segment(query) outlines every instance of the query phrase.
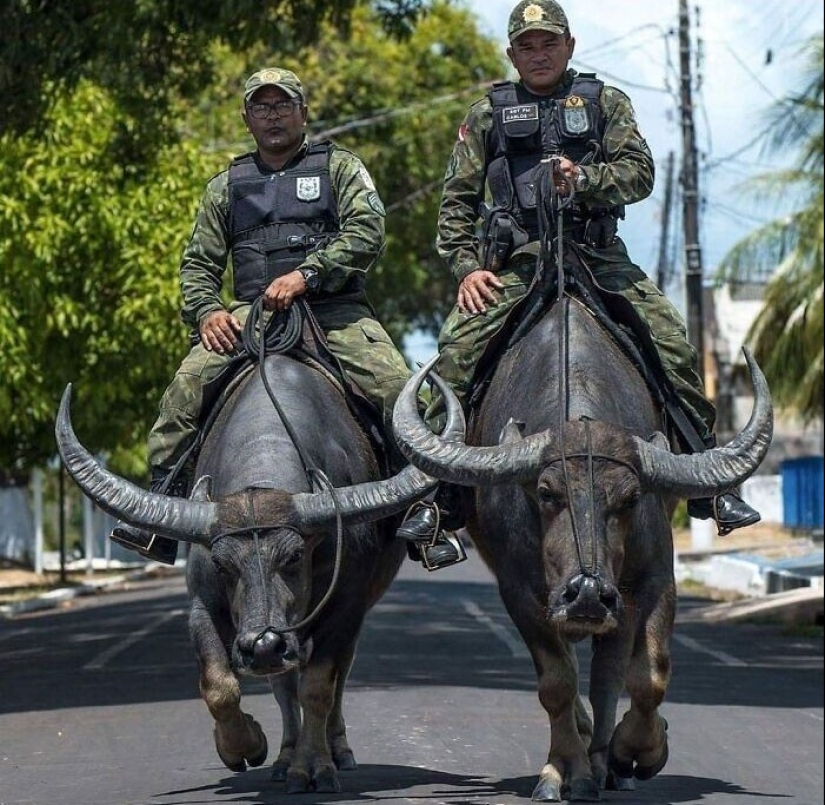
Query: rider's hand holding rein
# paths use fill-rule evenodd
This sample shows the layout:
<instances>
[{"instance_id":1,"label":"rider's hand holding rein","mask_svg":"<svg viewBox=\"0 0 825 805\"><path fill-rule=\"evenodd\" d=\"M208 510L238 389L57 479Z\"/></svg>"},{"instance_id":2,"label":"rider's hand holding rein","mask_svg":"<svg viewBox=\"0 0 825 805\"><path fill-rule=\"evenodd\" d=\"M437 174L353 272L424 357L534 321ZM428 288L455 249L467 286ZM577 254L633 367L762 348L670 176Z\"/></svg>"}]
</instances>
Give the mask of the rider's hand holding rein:
<instances>
[{"instance_id":1,"label":"rider's hand holding rein","mask_svg":"<svg viewBox=\"0 0 825 805\"><path fill-rule=\"evenodd\" d=\"M284 311L289 308L295 298L304 294L308 288L304 277L300 271L295 270L272 281L263 294L263 305L266 310Z\"/></svg>"},{"instance_id":2,"label":"rider's hand holding rein","mask_svg":"<svg viewBox=\"0 0 825 805\"><path fill-rule=\"evenodd\" d=\"M553 178L556 191L561 195L567 196L577 187L579 178L581 171L577 164L566 157L562 156L557 156L553 162Z\"/></svg>"}]
</instances>

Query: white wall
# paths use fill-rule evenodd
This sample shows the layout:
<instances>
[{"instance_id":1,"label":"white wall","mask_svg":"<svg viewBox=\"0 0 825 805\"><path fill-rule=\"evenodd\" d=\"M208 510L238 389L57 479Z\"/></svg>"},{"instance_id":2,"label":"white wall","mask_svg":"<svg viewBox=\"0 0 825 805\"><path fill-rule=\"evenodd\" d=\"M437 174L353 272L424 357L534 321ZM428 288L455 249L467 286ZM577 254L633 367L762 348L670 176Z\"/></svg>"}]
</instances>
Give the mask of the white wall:
<instances>
[{"instance_id":1,"label":"white wall","mask_svg":"<svg viewBox=\"0 0 825 805\"><path fill-rule=\"evenodd\" d=\"M744 500L759 511L762 517L762 522L780 524L784 523L784 514L782 488L782 475L758 475L750 478L742 485L741 493Z\"/></svg>"}]
</instances>

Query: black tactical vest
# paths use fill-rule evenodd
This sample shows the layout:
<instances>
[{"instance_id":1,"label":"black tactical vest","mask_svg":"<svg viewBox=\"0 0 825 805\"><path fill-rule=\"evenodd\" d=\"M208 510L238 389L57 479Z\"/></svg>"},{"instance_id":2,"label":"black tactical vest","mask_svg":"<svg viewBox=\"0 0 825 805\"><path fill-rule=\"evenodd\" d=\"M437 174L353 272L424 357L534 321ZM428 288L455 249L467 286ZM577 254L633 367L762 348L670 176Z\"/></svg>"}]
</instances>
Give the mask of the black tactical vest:
<instances>
[{"instance_id":1,"label":"black tactical vest","mask_svg":"<svg viewBox=\"0 0 825 805\"><path fill-rule=\"evenodd\" d=\"M501 82L494 85L488 94L493 110L493 127L490 132L487 145L488 162L487 177L494 206L508 211L533 240L538 234L537 199L538 169L542 159L552 155L563 155L577 163L591 163L600 152L605 124L599 101L604 84L592 74L577 74L571 83L563 85L551 97L539 98L513 82ZM576 202L568 208L573 219L584 220L596 212Z\"/></svg>"},{"instance_id":2,"label":"black tactical vest","mask_svg":"<svg viewBox=\"0 0 825 805\"><path fill-rule=\"evenodd\" d=\"M229 214L228 227L233 260L234 296L241 301L252 301L261 295L274 278L289 273L303 263L309 253L325 244L339 234L339 221L337 204L330 180L329 157L332 146L328 141L310 145L298 162L283 170L273 170L261 164L254 154L250 153L234 159L229 168L228 181Z\"/></svg>"}]
</instances>

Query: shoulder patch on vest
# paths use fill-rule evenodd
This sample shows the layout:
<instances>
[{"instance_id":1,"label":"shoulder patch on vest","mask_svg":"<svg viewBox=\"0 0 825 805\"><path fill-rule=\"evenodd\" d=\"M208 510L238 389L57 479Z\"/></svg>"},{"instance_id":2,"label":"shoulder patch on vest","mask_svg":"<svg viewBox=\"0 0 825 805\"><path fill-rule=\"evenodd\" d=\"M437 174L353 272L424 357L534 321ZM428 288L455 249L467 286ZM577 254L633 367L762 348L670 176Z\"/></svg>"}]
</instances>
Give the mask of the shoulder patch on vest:
<instances>
[{"instance_id":1,"label":"shoulder patch on vest","mask_svg":"<svg viewBox=\"0 0 825 805\"><path fill-rule=\"evenodd\" d=\"M371 209L380 215L385 215L386 213L384 206L376 191L369 192L367 197L368 203Z\"/></svg>"}]
</instances>

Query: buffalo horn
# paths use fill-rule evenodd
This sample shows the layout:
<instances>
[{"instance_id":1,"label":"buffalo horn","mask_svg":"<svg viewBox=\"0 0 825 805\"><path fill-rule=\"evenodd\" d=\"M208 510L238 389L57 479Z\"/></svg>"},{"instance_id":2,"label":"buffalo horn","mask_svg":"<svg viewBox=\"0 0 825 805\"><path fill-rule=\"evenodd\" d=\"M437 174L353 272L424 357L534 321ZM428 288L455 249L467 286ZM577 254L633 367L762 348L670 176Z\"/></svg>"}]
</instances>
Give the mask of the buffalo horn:
<instances>
[{"instance_id":1,"label":"buffalo horn","mask_svg":"<svg viewBox=\"0 0 825 805\"><path fill-rule=\"evenodd\" d=\"M218 530L217 503L176 498L149 492L103 468L78 440L72 426L70 414L71 384L68 384L63 394L56 422L55 430L57 445L66 470L86 495L108 513L133 525L164 536L188 542L207 542Z\"/></svg>"},{"instance_id":2,"label":"buffalo horn","mask_svg":"<svg viewBox=\"0 0 825 805\"><path fill-rule=\"evenodd\" d=\"M688 499L708 497L722 493L740 484L759 467L769 448L773 431L773 409L766 379L750 351L744 347L744 353L751 375L754 391L754 406L749 421L743 430L727 445L688 455L677 455L635 437L641 463L641 478L652 488L673 493Z\"/></svg>"},{"instance_id":3,"label":"buffalo horn","mask_svg":"<svg viewBox=\"0 0 825 805\"><path fill-rule=\"evenodd\" d=\"M415 467L407 466L394 476L386 480L364 483L336 489L333 494L327 491L312 493L296 493L292 499L301 526L308 529L322 527L334 522L337 511L348 524L371 522L404 510L436 487L436 480ZM447 423L440 438L450 441L464 438L466 424L460 405L448 411ZM438 377L433 377L443 395L449 391L446 383Z\"/></svg>"},{"instance_id":4,"label":"buffalo horn","mask_svg":"<svg viewBox=\"0 0 825 805\"><path fill-rule=\"evenodd\" d=\"M426 364L408 381L400 395L394 409L393 426L399 448L410 461L425 472L441 480L465 486L486 486L527 480L537 475L542 463L542 457L557 440L555 433L549 430L501 445L489 446L469 446L462 440L450 439L434 434L425 424L418 411L417 398L422 383L437 361L437 356ZM460 404L452 391L439 384L449 415L456 410L461 411Z\"/></svg>"}]
</instances>

